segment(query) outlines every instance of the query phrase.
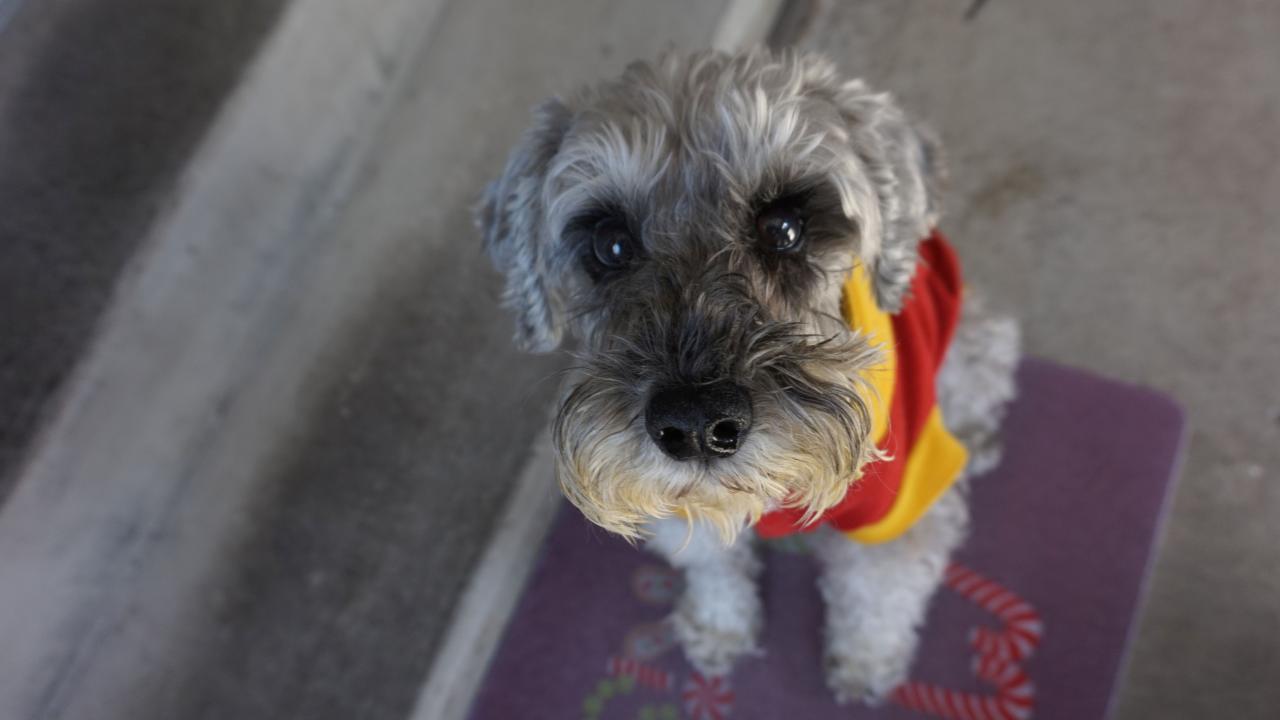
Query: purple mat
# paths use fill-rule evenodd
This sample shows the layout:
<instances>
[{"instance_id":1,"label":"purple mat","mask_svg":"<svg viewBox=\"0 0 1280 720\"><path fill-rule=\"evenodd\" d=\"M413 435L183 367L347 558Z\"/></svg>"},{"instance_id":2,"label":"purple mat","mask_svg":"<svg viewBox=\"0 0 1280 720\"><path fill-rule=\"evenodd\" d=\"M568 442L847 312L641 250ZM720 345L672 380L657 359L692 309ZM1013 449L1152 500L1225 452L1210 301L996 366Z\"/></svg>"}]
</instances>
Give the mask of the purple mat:
<instances>
[{"instance_id":1,"label":"purple mat","mask_svg":"<svg viewBox=\"0 0 1280 720\"><path fill-rule=\"evenodd\" d=\"M1019 370L1019 393L1005 425L1005 459L999 468L973 484L973 531L930 611L912 678L882 709L836 706L823 683L820 665L821 604L815 585L815 568L801 541L786 539L766 544L763 596L766 609L765 656L745 661L727 678L703 678L689 668L665 624L680 579L658 559L587 525L574 510L563 508L472 710L472 720L604 720L896 718L1023 718L1086 720L1106 716L1122 665L1166 497L1176 467L1183 430L1182 412L1163 395L1030 359Z\"/></svg>"}]
</instances>

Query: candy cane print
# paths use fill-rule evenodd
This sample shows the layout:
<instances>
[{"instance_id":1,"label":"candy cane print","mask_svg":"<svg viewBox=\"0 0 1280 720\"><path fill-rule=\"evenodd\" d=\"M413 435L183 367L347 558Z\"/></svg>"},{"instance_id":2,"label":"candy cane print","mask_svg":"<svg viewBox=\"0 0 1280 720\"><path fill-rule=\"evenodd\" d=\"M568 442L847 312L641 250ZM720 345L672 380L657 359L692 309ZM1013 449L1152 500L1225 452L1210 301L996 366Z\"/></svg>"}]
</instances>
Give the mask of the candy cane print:
<instances>
[{"instance_id":1,"label":"candy cane print","mask_svg":"<svg viewBox=\"0 0 1280 720\"><path fill-rule=\"evenodd\" d=\"M1032 606L1012 592L992 581L961 565L953 564L946 571L944 583L959 594L1000 619L1004 625L1002 631L994 631L988 628L975 628L970 634L970 643L980 656L990 655L1015 662L1029 658L1040 641L1043 631L1043 624L1038 614Z\"/></svg>"},{"instance_id":2,"label":"candy cane print","mask_svg":"<svg viewBox=\"0 0 1280 720\"><path fill-rule=\"evenodd\" d=\"M943 584L999 619L1003 625L1003 629L977 628L970 633L970 645L976 654L971 667L978 679L995 687L994 695L962 692L912 680L895 689L891 700L909 709L951 720L1028 720L1034 708L1034 685L1019 664L1033 653L1043 635L1043 623L1033 607L1013 592L961 565L953 564L945 573Z\"/></svg>"},{"instance_id":3,"label":"candy cane print","mask_svg":"<svg viewBox=\"0 0 1280 720\"><path fill-rule=\"evenodd\" d=\"M733 710L734 696L727 676L707 677L695 671L686 681L681 695L683 700L686 717L692 720L726 720Z\"/></svg>"},{"instance_id":4,"label":"candy cane print","mask_svg":"<svg viewBox=\"0 0 1280 720\"><path fill-rule=\"evenodd\" d=\"M666 691L671 689L673 682L672 675L665 671L629 658L613 656L608 659L605 671L611 676L627 676L635 679L637 683L660 691Z\"/></svg>"},{"instance_id":5,"label":"candy cane print","mask_svg":"<svg viewBox=\"0 0 1280 720\"><path fill-rule=\"evenodd\" d=\"M997 695L986 695L962 692L913 681L899 686L892 694L893 702L914 711L952 720L1026 720L1030 717L1030 708Z\"/></svg>"}]
</instances>

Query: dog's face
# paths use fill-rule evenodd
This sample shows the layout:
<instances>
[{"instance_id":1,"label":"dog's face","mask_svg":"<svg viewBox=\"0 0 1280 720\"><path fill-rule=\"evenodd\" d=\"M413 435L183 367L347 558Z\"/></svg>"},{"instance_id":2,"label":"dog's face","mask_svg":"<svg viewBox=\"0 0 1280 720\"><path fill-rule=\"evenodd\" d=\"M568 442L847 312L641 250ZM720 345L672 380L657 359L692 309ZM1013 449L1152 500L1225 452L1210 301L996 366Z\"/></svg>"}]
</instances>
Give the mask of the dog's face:
<instances>
[{"instance_id":1,"label":"dog's face","mask_svg":"<svg viewBox=\"0 0 1280 720\"><path fill-rule=\"evenodd\" d=\"M518 315L517 341L529 349L553 350L567 332L577 338L579 359L561 397L553 434L563 492L591 521L631 537L646 520L678 513L709 520L729 537L773 506L800 506L815 516L838 501L873 452L869 405L875 400L861 375L878 353L841 318L841 289L856 264L864 264L881 307L896 309L915 269L916 245L934 222L934 153L886 96L838 78L831 65L815 57L755 53L732 57L712 53L631 66L619 79L543 105L500 179L489 187L478 217L487 247L508 280L505 301Z\"/></svg>"}]
</instances>

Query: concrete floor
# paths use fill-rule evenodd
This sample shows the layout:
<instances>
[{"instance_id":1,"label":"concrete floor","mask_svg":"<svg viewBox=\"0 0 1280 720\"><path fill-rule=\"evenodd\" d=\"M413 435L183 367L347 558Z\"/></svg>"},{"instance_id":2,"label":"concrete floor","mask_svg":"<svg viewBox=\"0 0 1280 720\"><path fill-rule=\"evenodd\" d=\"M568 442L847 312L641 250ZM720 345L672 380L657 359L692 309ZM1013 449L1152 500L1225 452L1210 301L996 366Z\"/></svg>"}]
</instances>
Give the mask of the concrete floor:
<instances>
[{"instance_id":1,"label":"concrete floor","mask_svg":"<svg viewBox=\"0 0 1280 720\"><path fill-rule=\"evenodd\" d=\"M1006 1L977 2L968 17L962 4L864 0L826 3L801 45L828 53L848 71L894 92L906 106L940 130L951 160L952 182L944 224L965 255L969 280L1023 319L1028 352L1161 389L1185 404L1192 426L1186 462L1164 538L1117 718L1275 718L1280 702L1280 392L1280 140L1280 5L1262 0Z\"/></svg>"},{"instance_id":2,"label":"concrete floor","mask_svg":"<svg viewBox=\"0 0 1280 720\"><path fill-rule=\"evenodd\" d=\"M17 464L109 302L115 282L166 201L176 177L264 35L271 29L285 0L40 0L0 4L0 243L5 255L0 267L0 421L0 503L10 491Z\"/></svg>"}]
</instances>

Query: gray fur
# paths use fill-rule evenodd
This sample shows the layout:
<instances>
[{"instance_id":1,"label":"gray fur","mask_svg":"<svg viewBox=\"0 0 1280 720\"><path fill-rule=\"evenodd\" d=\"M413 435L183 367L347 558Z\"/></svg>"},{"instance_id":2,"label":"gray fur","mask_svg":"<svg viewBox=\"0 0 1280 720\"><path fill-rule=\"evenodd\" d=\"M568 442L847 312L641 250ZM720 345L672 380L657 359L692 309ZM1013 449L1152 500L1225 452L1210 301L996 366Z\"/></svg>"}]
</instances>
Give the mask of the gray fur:
<instances>
[{"instance_id":1,"label":"gray fur","mask_svg":"<svg viewBox=\"0 0 1280 720\"><path fill-rule=\"evenodd\" d=\"M508 279L503 302L517 314L516 343L523 349L533 351L551 351L560 344L562 333L557 295L548 285L549 273L546 251L551 243L544 235L547 231L541 195L548 164L558 151L570 119L570 113L564 105L553 99L544 103L535 111L533 123L511 155L501 178L489 184L477 209L476 221L482 233L485 247L495 265Z\"/></svg>"},{"instance_id":2,"label":"gray fur","mask_svg":"<svg viewBox=\"0 0 1280 720\"><path fill-rule=\"evenodd\" d=\"M518 313L517 342L544 351L557 345L567 316L580 334L591 330L592 289L578 274L564 231L574 215L594 203L614 203L633 217L654 257L688 265L726 248L742 235L742 207L794 183L825 182L849 220L859 225L849 244L874 266L877 296L885 310L897 310L914 268L916 244L936 219L940 161L936 143L909 123L888 94L874 92L859 80L844 81L828 61L810 54L754 52L731 57L723 54L668 55L654 63L635 63L617 80L582 89L563 100L548 101L535 112L533 126L512 154L503 175L487 189L477 220L497 268L508 276L507 304Z\"/></svg>"},{"instance_id":3,"label":"gray fur","mask_svg":"<svg viewBox=\"0 0 1280 720\"><path fill-rule=\"evenodd\" d=\"M555 424L561 480L568 496L596 522L629 535L652 514L725 510L726 494L747 491L761 502L741 502L719 522L727 528L749 521L784 496L803 496L816 507L839 493L840 483L875 451L866 441L868 416L858 372L876 359L865 338L851 332L839 319L841 286L858 261L869 267L878 301L887 309L897 309L914 270L916 245L936 215L933 151L887 95L839 77L831 63L811 55L759 51L737 55L704 53L633 64L616 80L589 87L543 106L497 182L490 186L477 218L496 266L507 275L506 303L517 312L517 343L533 349L552 349L567 331L580 340L580 364ZM646 393L663 382L708 383L728 379L750 389L763 423L803 429L803 433L755 433L757 441L717 468L678 466L652 455L639 418ZM754 218L761 205L789 196L805 198L810 246L802 261L771 266L753 244ZM617 216L641 243L643 258L625 276L602 283L589 269L590 235L582 229L603 214Z\"/></svg>"}]
</instances>

